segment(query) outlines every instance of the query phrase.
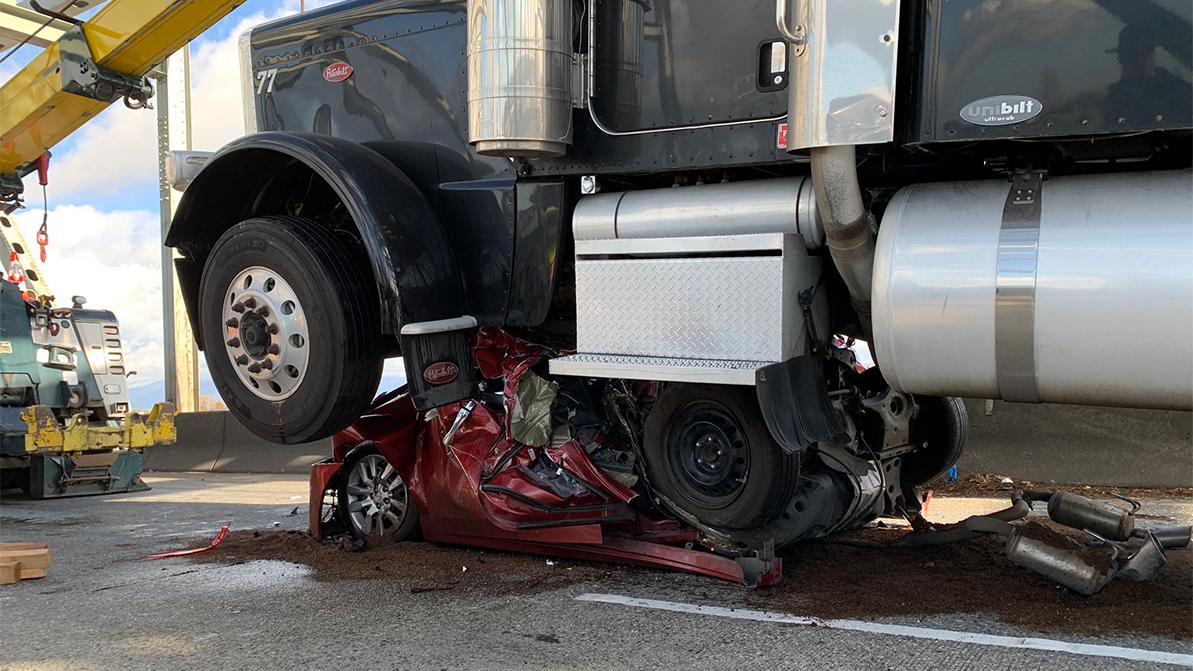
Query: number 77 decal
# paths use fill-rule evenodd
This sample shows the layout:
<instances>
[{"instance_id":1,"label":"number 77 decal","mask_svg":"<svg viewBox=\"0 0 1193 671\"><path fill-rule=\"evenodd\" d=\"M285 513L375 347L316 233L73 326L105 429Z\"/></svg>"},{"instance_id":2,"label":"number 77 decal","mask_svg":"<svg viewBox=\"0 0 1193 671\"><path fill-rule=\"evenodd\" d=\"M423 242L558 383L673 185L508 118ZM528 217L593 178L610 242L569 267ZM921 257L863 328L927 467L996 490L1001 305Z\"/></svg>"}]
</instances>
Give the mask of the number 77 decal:
<instances>
[{"instance_id":1,"label":"number 77 decal","mask_svg":"<svg viewBox=\"0 0 1193 671\"><path fill-rule=\"evenodd\" d=\"M274 88L274 83L277 73L277 68L270 69L261 71L257 73L256 77L258 81L256 92L259 95L265 92L272 92Z\"/></svg>"}]
</instances>

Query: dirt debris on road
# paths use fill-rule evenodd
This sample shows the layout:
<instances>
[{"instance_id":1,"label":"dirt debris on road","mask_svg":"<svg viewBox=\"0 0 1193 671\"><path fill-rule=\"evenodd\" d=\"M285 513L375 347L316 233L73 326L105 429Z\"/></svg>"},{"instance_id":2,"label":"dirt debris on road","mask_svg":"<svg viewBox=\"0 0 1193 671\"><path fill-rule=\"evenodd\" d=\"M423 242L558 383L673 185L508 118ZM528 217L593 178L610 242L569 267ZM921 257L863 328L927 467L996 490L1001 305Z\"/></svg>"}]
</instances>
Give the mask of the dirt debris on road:
<instances>
[{"instance_id":1,"label":"dirt debris on road","mask_svg":"<svg viewBox=\"0 0 1193 671\"><path fill-rule=\"evenodd\" d=\"M859 544L891 542L908 531L878 527L839 534L828 541L802 544L783 550L783 582L777 587L753 591L744 598L747 607L820 617L862 619L973 613L987 614L1009 624L1035 631L1087 635L1152 635L1184 640L1193 639L1193 549L1168 552L1168 563L1155 580L1139 583L1120 578L1092 597L1076 595L1027 570L1015 566L1004 556L1004 540L992 536L936 547L864 547ZM316 541L303 531L235 531L213 552L193 557L198 562L240 563L255 560L279 560L311 566L316 580L396 579L408 584L412 593L465 590L495 595L528 594L589 583L614 592L625 568L568 560L549 564L544 557L415 542L383 544L354 552Z\"/></svg>"},{"instance_id":2,"label":"dirt debris on road","mask_svg":"<svg viewBox=\"0 0 1193 671\"><path fill-rule=\"evenodd\" d=\"M1167 498L1193 498L1193 488L1154 488L1116 487L1097 485L1045 483L1022 480L1013 480L1009 485L1004 482L1004 476L989 474L972 474L951 483L943 480L931 483L929 487L936 496L961 497L1006 497L1015 489L1033 489L1045 491L1064 491L1076 493L1091 497L1111 497L1116 494L1132 498L1144 499Z\"/></svg>"},{"instance_id":3,"label":"dirt debris on road","mask_svg":"<svg viewBox=\"0 0 1193 671\"><path fill-rule=\"evenodd\" d=\"M755 591L746 598L751 607L829 618L871 619L883 617L971 613L991 614L1003 622L1035 631L1093 635L1150 635L1193 640L1193 550L1170 551L1167 564L1154 580L1139 583L1120 577L1095 596L1085 597L1069 591L1028 570L1013 565L1004 554L1005 541L997 537L983 537L963 542L931 547L865 547L849 544L855 541L889 543L907 531L877 528L842 533L827 541L800 545L783 550L783 582L775 588Z\"/></svg>"},{"instance_id":4,"label":"dirt debris on road","mask_svg":"<svg viewBox=\"0 0 1193 671\"><path fill-rule=\"evenodd\" d=\"M305 531L241 530L230 533L220 546L208 553L193 558L200 562L237 563L256 560L277 560L306 565L312 568L315 580L399 579L409 582L411 593L437 592L464 589L499 595L535 592L559 588L585 581L600 579L610 573L608 567L580 562L556 561L551 565L541 556L438 545L423 542L379 543L359 551L348 551L336 545L316 541Z\"/></svg>"}]
</instances>

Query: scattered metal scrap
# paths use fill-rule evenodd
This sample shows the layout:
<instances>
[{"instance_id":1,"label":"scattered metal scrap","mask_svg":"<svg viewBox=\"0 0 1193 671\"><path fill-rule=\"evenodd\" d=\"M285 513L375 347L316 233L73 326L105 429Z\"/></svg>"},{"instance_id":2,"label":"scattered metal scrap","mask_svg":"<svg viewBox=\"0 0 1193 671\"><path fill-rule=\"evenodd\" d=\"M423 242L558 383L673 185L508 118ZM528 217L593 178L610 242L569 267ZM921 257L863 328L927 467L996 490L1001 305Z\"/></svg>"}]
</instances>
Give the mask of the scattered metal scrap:
<instances>
[{"instance_id":1,"label":"scattered metal scrap","mask_svg":"<svg viewBox=\"0 0 1193 671\"><path fill-rule=\"evenodd\" d=\"M1188 548L1193 530L1189 525L1137 525L1135 514L1141 506L1140 502L1121 496L1117 497L1131 506L1130 510L1068 492L1017 490L1012 494L1010 507L988 515L972 516L954 525L934 526L919 517L912 517L913 532L894 543L903 546L928 546L965 540L982 535L995 534L1006 538L1005 554L1012 563L1036 572L1080 594L1092 596L1120 575L1137 581L1153 579L1166 562L1165 550ZM1048 515L1052 522L1086 533L1092 540L1084 543L1040 523L1026 520L1034 503L1047 503Z\"/></svg>"}]
</instances>

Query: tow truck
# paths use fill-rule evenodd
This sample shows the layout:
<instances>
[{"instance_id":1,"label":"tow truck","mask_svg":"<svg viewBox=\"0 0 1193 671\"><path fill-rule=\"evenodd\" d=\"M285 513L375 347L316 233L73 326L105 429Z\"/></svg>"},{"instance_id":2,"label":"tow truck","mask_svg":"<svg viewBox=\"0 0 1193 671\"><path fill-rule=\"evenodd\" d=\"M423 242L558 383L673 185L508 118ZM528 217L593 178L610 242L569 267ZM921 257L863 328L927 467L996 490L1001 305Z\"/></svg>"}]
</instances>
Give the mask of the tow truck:
<instances>
[{"instance_id":1,"label":"tow truck","mask_svg":"<svg viewBox=\"0 0 1193 671\"><path fill-rule=\"evenodd\" d=\"M37 170L40 160L50 149L119 99L130 109L145 109L155 92L148 76L152 69L241 4L244 0L174 0L148 3L135 0L109 0L105 2L80 2L73 0L22 0L19 4L8 0L0 7L15 20L34 26L29 36L34 42L41 31L58 36L0 87L0 191L0 211L10 213L21 206L24 187L21 179ZM0 33L4 46L15 47L22 43ZM84 12L96 10L87 20L77 18Z\"/></svg>"},{"instance_id":2,"label":"tow truck","mask_svg":"<svg viewBox=\"0 0 1193 671\"><path fill-rule=\"evenodd\" d=\"M16 48L24 37L45 48L0 87L0 251L7 262L4 281L0 281L0 458L1 487L20 487L31 499L146 490L141 478L141 449L176 442L173 404L157 403L149 413L130 411L120 326L111 311L84 308L85 298L75 296L70 308L56 305L30 247L8 215L23 205L23 177L36 171L45 187L50 148L117 100L134 109L146 108L155 91L146 75L151 69L238 5L240 1L188 0L144 4L135 0L111 0L84 21L78 16L98 3L69 0L28 0L1 4L6 32L0 34L4 47ZM23 27L16 36L7 33L10 19Z\"/></svg>"},{"instance_id":3,"label":"tow truck","mask_svg":"<svg viewBox=\"0 0 1193 671\"><path fill-rule=\"evenodd\" d=\"M0 214L0 252L9 262L6 276L0 282L0 433L0 489L19 488L30 498L39 499L148 490L142 479L142 449L175 442L174 408L170 403L157 403L149 413L130 411L126 369L120 326L112 311L85 308L86 298L74 295L70 308L56 306L43 274L16 224L5 214Z\"/></svg>"}]
</instances>

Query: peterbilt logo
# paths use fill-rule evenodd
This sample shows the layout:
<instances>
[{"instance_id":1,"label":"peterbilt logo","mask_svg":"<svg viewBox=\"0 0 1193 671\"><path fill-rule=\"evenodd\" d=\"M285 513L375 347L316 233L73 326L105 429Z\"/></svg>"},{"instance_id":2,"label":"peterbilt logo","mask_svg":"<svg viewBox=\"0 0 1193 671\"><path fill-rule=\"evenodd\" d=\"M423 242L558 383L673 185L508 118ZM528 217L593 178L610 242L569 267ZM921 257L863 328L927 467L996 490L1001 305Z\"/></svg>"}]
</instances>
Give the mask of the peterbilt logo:
<instances>
[{"instance_id":1,"label":"peterbilt logo","mask_svg":"<svg viewBox=\"0 0 1193 671\"><path fill-rule=\"evenodd\" d=\"M991 126L1011 125L1029 120L1042 112L1043 106L1039 101L1031 97L1014 95L999 95L981 99L970 103L961 110L960 115L963 120L976 125Z\"/></svg>"},{"instance_id":2,"label":"peterbilt logo","mask_svg":"<svg viewBox=\"0 0 1193 671\"><path fill-rule=\"evenodd\" d=\"M429 365L424 370L422 376L425 381L433 385L441 385L449 383L453 381L458 377L459 369L457 365L448 361L440 361Z\"/></svg>"},{"instance_id":3,"label":"peterbilt logo","mask_svg":"<svg viewBox=\"0 0 1193 671\"><path fill-rule=\"evenodd\" d=\"M322 75L325 80L329 82L336 83L341 82L349 78L353 72L353 68L350 64L342 62L336 62L326 67L323 71Z\"/></svg>"}]
</instances>

